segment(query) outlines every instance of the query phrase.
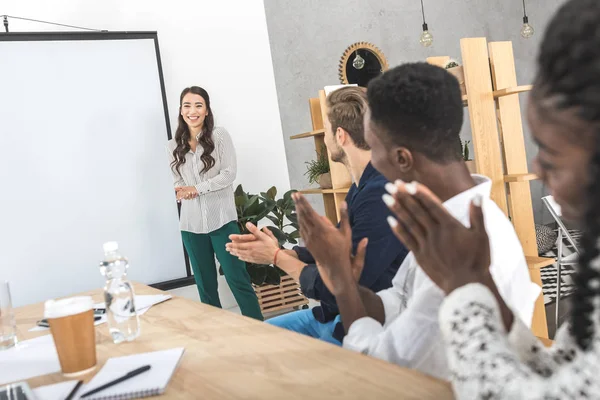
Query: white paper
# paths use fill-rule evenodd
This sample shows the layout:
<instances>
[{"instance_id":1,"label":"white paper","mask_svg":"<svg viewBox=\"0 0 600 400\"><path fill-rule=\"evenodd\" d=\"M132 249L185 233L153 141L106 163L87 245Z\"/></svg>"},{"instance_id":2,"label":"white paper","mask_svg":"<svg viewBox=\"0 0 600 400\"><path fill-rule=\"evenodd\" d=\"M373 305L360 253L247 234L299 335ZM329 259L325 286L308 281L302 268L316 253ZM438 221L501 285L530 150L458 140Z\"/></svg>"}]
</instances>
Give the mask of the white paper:
<instances>
[{"instance_id":1,"label":"white paper","mask_svg":"<svg viewBox=\"0 0 600 400\"><path fill-rule=\"evenodd\" d=\"M356 87L359 85L355 84L344 84L340 85L333 85L325 86L324 89L326 96L327 96L334 91L341 88L346 87Z\"/></svg>"},{"instance_id":2,"label":"white paper","mask_svg":"<svg viewBox=\"0 0 600 400\"><path fill-rule=\"evenodd\" d=\"M178 365L184 352L184 348L174 348L174 349L143 353L113 358L110 358L103 367L85 387L83 393L96 388L113 380L123 376L129 372L145 365L151 365L150 370L102 391L95 395L93 395L88 399L93 400L96 398L135 398L142 397L141 394L149 392L155 395L164 392Z\"/></svg>"},{"instance_id":3,"label":"white paper","mask_svg":"<svg viewBox=\"0 0 600 400\"><path fill-rule=\"evenodd\" d=\"M0 351L0 384L25 380L33 377L45 375L60 371L60 364L54 343L51 335L47 335L21 342L11 349Z\"/></svg>"},{"instance_id":4,"label":"white paper","mask_svg":"<svg viewBox=\"0 0 600 400\"><path fill-rule=\"evenodd\" d=\"M71 392L73 388L74 388L78 381L73 380L50 385L42 386L32 390L37 400L64 400ZM83 388L79 388L78 394L83 394ZM76 394L75 398L79 398Z\"/></svg>"},{"instance_id":5,"label":"white paper","mask_svg":"<svg viewBox=\"0 0 600 400\"><path fill-rule=\"evenodd\" d=\"M138 315L142 315L146 313L152 306L163 302L168 300L172 298L172 296L168 294L164 295L136 295L135 300L137 312ZM37 326L30 329L29 332L45 331L49 331L49 328ZM97 326L107 322L106 314L104 314L99 321L95 321L94 325ZM94 308L105 308L105 302L94 304Z\"/></svg>"}]
</instances>

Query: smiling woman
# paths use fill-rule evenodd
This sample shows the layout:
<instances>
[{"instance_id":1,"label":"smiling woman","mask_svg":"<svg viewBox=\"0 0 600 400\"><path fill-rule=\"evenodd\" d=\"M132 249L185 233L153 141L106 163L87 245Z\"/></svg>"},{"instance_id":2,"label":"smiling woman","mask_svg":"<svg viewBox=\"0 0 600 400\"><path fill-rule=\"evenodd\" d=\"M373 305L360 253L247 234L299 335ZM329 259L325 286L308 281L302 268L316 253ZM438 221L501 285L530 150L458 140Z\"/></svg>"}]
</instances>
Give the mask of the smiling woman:
<instances>
[{"instance_id":1,"label":"smiling woman","mask_svg":"<svg viewBox=\"0 0 600 400\"><path fill-rule=\"evenodd\" d=\"M182 202L180 221L180 227L185 248L188 253L201 300L206 304L221 307L217 289L217 270L214 258L216 254L226 278L243 315L262 320L262 316L256 295L252 287L244 262L227 252L225 248L231 234L240 234L237 222L237 216L232 185L237 173L237 166L235 150L229 133L223 128L215 126L208 93L200 87L194 86L183 90L181 95L177 129L174 139L170 140L167 147L178 202Z\"/></svg>"}]
</instances>

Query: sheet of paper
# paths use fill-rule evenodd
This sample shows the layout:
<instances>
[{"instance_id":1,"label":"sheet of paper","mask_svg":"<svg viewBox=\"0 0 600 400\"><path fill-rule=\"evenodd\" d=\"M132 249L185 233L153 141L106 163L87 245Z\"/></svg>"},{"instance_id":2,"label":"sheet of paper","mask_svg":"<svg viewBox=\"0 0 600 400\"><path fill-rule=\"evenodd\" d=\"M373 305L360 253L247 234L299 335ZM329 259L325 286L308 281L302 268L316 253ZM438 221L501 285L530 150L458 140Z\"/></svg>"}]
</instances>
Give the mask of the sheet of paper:
<instances>
[{"instance_id":1,"label":"sheet of paper","mask_svg":"<svg viewBox=\"0 0 600 400\"><path fill-rule=\"evenodd\" d=\"M163 302L168 300L173 297L170 295L136 295L135 298L137 310L138 315L142 315L146 313L152 306ZM43 331L47 331L50 329L48 328L36 326L28 330L31 332ZM103 315L101 319L95 322L94 325L97 326L101 324L106 323L106 315ZM105 308L105 302L94 304L94 308Z\"/></svg>"},{"instance_id":2,"label":"sheet of paper","mask_svg":"<svg viewBox=\"0 0 600 400\"><path fill-rule=\"evenodd\" d=\"M138 314L142 315L146 312L153 306L168 300L172 298L172 296L167 294L163 295L162 294L158 295L135 295L135 303ZM105 303L98 303L93 307L98 308L105 308Z\"/></svg>"},{"instance_id":3,"label":"sheet of paper","mask_svg":"<svg viewBox=\"0 0 600 400\"><path fill-rule=\"evenodd\" d=\"M78 381L73 380L50 385L42 386L32 390L37 400L64 400L71 392L74 387ZM84 393L81 387L78 392L80 391L82 392L78 394ZM74 398L78 398L77 394Z\"/></svg>"},{"instance_id":4,"label":"sheet of paper","mask_svg":"<svg viewBox=\"0 0 600 400\"><path fill-rule=\"evenodd\" d=\"M54 373L60 371L60 366L55 346L51 335L47 335L21 342L11 349L0 351L0 384L4 384L12 382L25 380L34 377Z\"/></svg>"}]
</instances>

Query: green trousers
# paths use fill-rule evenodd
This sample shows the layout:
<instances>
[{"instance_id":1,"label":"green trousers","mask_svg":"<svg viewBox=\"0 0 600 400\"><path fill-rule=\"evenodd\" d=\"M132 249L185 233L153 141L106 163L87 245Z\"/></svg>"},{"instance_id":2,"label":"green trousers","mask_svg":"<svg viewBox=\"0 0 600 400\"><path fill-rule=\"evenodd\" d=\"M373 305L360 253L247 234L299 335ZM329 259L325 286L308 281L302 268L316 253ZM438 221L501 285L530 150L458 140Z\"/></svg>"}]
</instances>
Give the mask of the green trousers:
<instances>
[{"instance_id":1,"label":"green trousers","mask_svg":"<svg viewBox=\"0 0 600 400\"><path fill-rule=\"evenodd\" d=\"M201 301L206 304L221 308L218 292L217 271L215 260L215 253L221 266L227 282L240 308L242 314L259 320L263 319L257 297L254 291L244 262L227 252L225 246L229 241L229 235L240 233L236 222L231 222L215 231L205 234L197 234L185 231L181 232L184 245L189 256Z\"/></svg>"}]
</instances>

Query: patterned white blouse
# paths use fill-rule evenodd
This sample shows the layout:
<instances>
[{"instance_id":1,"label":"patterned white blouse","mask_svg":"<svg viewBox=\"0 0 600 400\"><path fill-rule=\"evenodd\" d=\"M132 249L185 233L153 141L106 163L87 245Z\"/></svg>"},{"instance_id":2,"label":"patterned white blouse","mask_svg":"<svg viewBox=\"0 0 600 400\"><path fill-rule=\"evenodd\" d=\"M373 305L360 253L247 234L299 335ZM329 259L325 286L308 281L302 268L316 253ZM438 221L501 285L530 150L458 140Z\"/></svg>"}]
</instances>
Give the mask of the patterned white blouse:
<instances>
[{"instance_id":1,"label":"patterned white blouse","mask_svg":"<svg viewBox=\"0 0 600 400\"><path fill-rule=\"evenodd\" d=\"M600 299L596 299L594 306L595 333L591 347L585 353L578 348L567 324L563 325L558 331L554 345L550 348L545 347L516 316L511 330L507 336L496 299L488 288L480 284L469 284L452 292L445 300L440 311L440 324L446 345L453 386L457 399L531 399L556 400L579 399L600 399L600 380L597 375L600 367Z\"/></svg>"},{"instance_id":2,"label":"patterned white blouse","mask_svg":"<svg viewBox=\"0 0 600 400\"><path fill-rule=\"evenodd\" d=\"M175 187L194 186L200 195L190 200L181 200L180 230L200 234L210 233L237 219L233 187L232 187L237 171L237 163L235 149L231 138L227 130L221 127L214 127L213 132L213 137L215 148L212 154L215 160L215 164L209 171L201 172L204 166L201 159L203 148L199 144L195 153L190 150L186 155L186 163L181 165L180 169L181 175L170 166L174 159L173 152L176 147L175 139L168 141L167 150L169 161L169 167L172 171Z\"/></svg>"}]
</instances>

